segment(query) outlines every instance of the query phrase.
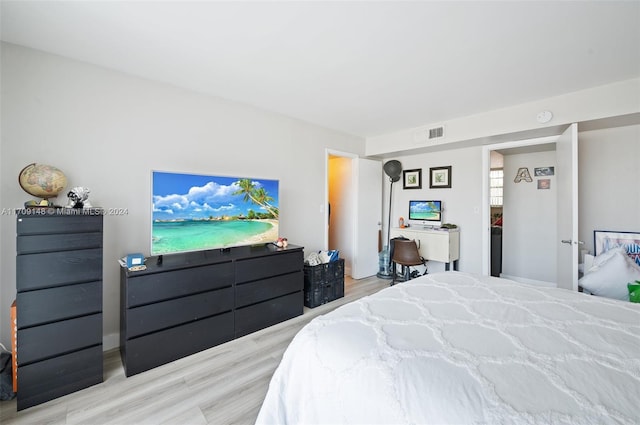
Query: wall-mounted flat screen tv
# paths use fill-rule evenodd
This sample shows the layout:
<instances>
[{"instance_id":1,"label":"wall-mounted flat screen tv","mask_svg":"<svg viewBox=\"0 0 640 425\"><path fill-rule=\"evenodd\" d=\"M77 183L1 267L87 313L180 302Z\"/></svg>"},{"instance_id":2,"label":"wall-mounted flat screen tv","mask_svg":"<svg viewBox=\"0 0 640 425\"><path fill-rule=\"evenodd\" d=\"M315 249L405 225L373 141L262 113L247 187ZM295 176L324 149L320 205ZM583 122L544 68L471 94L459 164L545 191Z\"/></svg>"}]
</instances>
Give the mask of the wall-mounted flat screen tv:
<instances>
[{"instance_id":1,"label":"wall-mounted flat screen tv","mask_svg":"<svg viewBox=\"0 0 640 425\"><path fill-rule=\"evenodd\" d=\"M418 221L423 221L434 225L442 222L442 202L439 200L409 200L409 220Z\"/></svg>"},{"instance_id":2,"label":"wall-mounted flat screen tv","mask_svg":"<svg viewBox=\"0 0 640 425\"><path fill-rule=\"evenodd\" d=\"M151 255L157 255L259 244L277 241L279 233L279 193L279 180L152 171L152 230Z\"/></svg>"}]
</instances>

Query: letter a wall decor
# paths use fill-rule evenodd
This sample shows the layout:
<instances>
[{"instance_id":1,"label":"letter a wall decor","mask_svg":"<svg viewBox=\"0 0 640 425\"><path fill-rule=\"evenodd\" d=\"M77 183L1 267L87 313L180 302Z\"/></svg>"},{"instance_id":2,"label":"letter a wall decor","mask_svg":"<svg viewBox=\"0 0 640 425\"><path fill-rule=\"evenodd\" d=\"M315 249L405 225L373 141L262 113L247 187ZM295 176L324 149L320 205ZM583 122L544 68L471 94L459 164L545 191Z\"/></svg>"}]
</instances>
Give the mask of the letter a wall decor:
<instances>
[{"instance_id":1,"label":"letter a wall decor","mask_svg":"<svg viewBox=\"0 0 640 425\"><path fill-rule=\"evenodd\" d=\"M514 180L515 183L519 183L523 180L527 182L532 182L533 180L527 167L522 167L518 169L517 174Z\"/></svg>"}]
</instances>

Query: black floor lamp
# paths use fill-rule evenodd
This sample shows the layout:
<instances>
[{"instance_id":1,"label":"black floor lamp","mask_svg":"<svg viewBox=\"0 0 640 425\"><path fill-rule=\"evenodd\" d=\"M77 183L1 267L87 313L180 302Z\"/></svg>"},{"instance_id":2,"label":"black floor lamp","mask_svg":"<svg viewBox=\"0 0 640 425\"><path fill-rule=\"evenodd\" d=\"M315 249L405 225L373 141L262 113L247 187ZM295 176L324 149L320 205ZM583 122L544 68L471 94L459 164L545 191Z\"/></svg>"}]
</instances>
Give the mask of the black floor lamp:
<instances>
[{"instance_id":1,"label":"black floor lamp","mask_svg":"<svg viewBox=\"0 0 640 425\"><path fill-rule=\"evenodd\" d=\"M377 277L381 278L390 279L393 277L390 269L390 263L391 259L389 258L390 246L390 231L391 215L392 199L393 183L397 182L400 178L400 175L402 171L402 167L400 162L396 160L392 160L385 163L383 167L385 173L389 178L390 183L388 216L387 235L387 243L379 255L381 256L380 263L380 270L377 274Z\"/></svg>"}]
</instances>

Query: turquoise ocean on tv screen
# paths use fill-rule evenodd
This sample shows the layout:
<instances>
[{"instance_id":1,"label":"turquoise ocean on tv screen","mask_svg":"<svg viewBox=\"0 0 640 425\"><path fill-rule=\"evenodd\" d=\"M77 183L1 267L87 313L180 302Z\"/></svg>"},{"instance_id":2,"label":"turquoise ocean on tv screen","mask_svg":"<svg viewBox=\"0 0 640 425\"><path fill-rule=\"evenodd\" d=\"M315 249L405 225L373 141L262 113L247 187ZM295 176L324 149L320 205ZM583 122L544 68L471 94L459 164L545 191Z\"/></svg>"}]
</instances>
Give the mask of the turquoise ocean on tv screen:
<instances>
[{"instance_id":1,"label":"turquoise ocean on tv screen","mask_svg":"<svg viewBox=\"0 0 640 425\"><path fill-rule=\"evenodd\" d=\"M156 255L175 252L200 250L261 243L274 242L267 239L266 234L273 226L277 226L277 220L275 224L264 221L238 220L230 221L200 221L158 222L154 222L152 232L152 254Z\"/></svg>"},{"instance_id":2,"label":"turquoise ocean on tv screen","mask_svg":"<svg viewBox=\"0 0 640 425\"><path fill-rule=\"evenodd\" d=\"M435 220L439 218L438 212L414 212L412 216L412 219L419 220Z\"/></svg>"}]
</instances>

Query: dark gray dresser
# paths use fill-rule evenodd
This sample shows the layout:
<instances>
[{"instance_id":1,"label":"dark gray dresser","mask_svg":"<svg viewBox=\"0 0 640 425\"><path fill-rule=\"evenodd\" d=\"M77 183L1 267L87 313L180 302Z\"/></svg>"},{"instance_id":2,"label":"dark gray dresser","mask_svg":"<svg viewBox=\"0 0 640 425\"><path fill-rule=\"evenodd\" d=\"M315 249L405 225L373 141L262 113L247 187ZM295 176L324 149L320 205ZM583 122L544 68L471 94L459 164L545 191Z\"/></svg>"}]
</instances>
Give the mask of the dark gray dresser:
<instances>
[{"instance_id":1,"label":"dark gray dresser","mask_svg":"<svg viewBox=\"0 0 640 425\"><path fill-rule=\"evenodd\" d=\"M103 381L102 325L103 319L102 310L103 217L100 209L84 210L45 208L23 210L17 217L16 300L17 326L17 374L18 380L17 409L21 410L87 387Z\"/></svg>"},{"instance_id":2,"label":"dark gray dresser","mask_svg":"<svg viewBox=\"0 0 640 425\"><path fill-rule=\"evenodd\" d=\"M130 271L121 267L121 293L120 348L126 376L130 376L256 331L299 315L303 314L303 247L290 246L284 249L268 245L238 247L227 250L214 250L164 256L162 264L158 264L158 257L149 257L146 262L147 269L143 271Z\"/></svg>"}]
</instances>

